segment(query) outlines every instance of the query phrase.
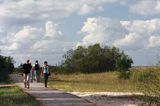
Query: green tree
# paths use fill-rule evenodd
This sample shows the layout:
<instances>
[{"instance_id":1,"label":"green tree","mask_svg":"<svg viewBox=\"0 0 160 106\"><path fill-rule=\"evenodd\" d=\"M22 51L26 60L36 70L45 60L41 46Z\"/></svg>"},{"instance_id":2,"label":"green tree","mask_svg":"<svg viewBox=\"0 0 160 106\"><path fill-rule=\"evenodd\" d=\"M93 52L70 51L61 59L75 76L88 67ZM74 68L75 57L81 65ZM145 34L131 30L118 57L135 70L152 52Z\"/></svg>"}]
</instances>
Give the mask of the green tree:
<instances>
[{"instance_id":1,"label":"green tree","mask_svg":"<svg viewBox=\"0 0 160 106\"><path fill-rule=\"evenodd\" d=\"M86 47L79 46L78 48L74 50L72 49L68 51L67 52L63 57L64 57L64 60L60 66L59 66L61 70L66 73L72 73L76 72L89 73L102 72L109 71L113 71L117 69L128 69L131 65L133 63L132 59L131 59L126 55L122 52L122 54L119 49L115 47L109 47L107 46L101 47L100 44L96 44L94 45L93 45ZM125 63L125 61L128 62L130 63Z\"/></svg>"},{"instance_id":2,"label":"green tree","mask_svg":"<svg viewBox=\"0 0 160 106\"><path fill-rule=\"evenodd\" d=\"M8 56L8 57L0 55L0 76L1 74L0 81L1 81L6 79L10 73L12 73L14 69L14 61L12 57Z\"/></svg>"}]
</instances>

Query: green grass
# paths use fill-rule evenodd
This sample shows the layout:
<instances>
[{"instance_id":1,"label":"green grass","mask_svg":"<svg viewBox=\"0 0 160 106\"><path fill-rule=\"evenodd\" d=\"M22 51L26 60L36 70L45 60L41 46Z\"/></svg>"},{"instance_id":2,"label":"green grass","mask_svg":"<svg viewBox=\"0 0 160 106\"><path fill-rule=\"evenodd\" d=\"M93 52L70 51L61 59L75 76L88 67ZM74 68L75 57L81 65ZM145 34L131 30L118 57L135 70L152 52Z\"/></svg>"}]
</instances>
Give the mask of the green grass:
<instances>
[{"instance_id":1,"label":"green grass","mask_svg":"<svg viewBox=\"0 0 160 106\"><path fill-rule=\"evenodd\" d=\"M39 103L32 97L31 97L28 95L24 93L17 87L2 87L4 88L0 88L0 106L39 106Z\"/></svg>"},{"instance_id":2,"label":"green grass","mask_svg":"<svg viewBox=\"0 0 160 106\"><path fill-rule=\"evenodd\" d=\"M40 105L38 101L34 100L36 99L32 97L25 93L19 88L15 86L10 86L12 87L0 87L0 106L38 106ZM2 82L0 82L0 85L10 84L14 84L12 83L14 82L9 79L7 79Z\"/></svg>"},{"instance_id":3,"label":"green grass","mask_svg":"<svg viewBox=\"0 0 160 106\"><path fill-rule=\"evenodd\" d=\"M85 74L81 74L63 75L58 75L52 76L49 80L49 85L54 88L62 90L71 92L75 91L84 92L141 92L140 86L141 86L138 80L140 74L150 70L156 71L159 69L145 69L141 68L143 69L132 69L131 72L132 74L130 79L128 80L123 80L118 78L118 72L107 72L103 73Z\"/></svg>"}]
</instances>

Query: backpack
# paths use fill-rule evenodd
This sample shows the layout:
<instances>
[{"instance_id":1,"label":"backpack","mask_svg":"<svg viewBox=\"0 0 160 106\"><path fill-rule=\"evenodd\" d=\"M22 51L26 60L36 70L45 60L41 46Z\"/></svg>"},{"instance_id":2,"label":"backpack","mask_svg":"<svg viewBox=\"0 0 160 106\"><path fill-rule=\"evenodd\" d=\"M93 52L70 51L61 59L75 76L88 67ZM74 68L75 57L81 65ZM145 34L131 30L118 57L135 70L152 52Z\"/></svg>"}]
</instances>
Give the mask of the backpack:
<instances>
[{"instance_id":1,"label":"backpack","mask_svg":"<svg viewBox=\"0 0 160 106\"><path fill-rule=\"evenodd\" d=\"M35 70L39 70L39 64L35 64Z\"/></svg>"}]
</instances>

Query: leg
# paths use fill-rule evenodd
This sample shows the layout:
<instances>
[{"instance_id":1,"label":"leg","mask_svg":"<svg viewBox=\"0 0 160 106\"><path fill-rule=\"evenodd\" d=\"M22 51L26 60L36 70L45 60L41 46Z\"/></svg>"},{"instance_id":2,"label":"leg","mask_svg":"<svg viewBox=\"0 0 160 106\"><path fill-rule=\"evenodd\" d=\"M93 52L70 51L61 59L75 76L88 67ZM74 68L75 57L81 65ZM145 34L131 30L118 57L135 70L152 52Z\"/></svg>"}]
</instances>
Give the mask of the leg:
<instances>
[{"instance_id":1,"label":"leg","mask_svg":"<svg viewBox=\"0 0 160 106\"><path fill-rule=\"evenodd\" d=\"M41 70L37 70L37 82L40 82L40 72L39 71Z\"/></svg>"},{"instance_id":2,"label":"leg","mask_svg":"<svg viewBox=\"0 0 160 106\"><path fill-rule=\"evenodd\" d=\"M24 86L26 89L27 85L27 74L24 74Z\"/></svg>"},{"instance_id":3,"label":"leg","mask_svg":"<svg viewBox=\"0 0 160 106\"><path fill-rule=\"evenodd\" d=\"M33 81L33 71L31 69L30 73L30 77L32 78L30 78L32 83Z\"/></svg>"},{"instance_id":4,"label":"leg","mask_svg":"<svg viewBox=\"0 0 160 106\"><path fill-rule=\"evenodd\" d=\"M30 86L30 74L31 73L27 74L27 83L29 89Z\"/></svg>"},{"instance_id":5,"label":"leg","mask_svg":"<svg viewBox=\"0 0 160 106\"><path fill-rule=\"evenodd\" d=\"M37 70L35 70L34 73L34 77L37 82Z\"/></svg>"},{"instance_id":6,"label":"leg","mask_svg":"<svg viewBox=\"0 0 160 106\"><path fill-rule=\"evenodd\" d=\"M49 74L44 74L45 86L46 87L47 87L48 75Z\"/></svg>"}]
</instances>

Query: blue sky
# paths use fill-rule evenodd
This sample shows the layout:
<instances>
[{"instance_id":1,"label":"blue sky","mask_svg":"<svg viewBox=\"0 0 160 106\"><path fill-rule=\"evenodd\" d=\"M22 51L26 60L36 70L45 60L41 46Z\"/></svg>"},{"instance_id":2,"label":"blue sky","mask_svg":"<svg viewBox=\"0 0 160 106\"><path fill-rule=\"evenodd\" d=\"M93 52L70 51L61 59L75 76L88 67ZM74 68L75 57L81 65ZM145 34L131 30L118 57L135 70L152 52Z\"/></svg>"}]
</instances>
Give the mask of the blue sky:
<instances>
[{"instance_id":1,"label":"blue sky","mask_svg":"<svg viewBox=\"0 0 160 106\"><path fill-rule=\"evenodd\" d=\"M17 65L26 61L26 59L30 59L33 62L38 59L41 63L46 60L51 64L56 64L62 62L62 57L65 52L70 49L75 48L80 45L84 46L88 46L92 44L99 43L102 45L112 46L116 46L122 50L131 57L132 57L134 61L134 65L155 65L156 63L160 48L160 0L93 0L27 0L0 0L0 48L2 55L8 55L13 56L15 60Z\"/></svg>"}]
</instances>

